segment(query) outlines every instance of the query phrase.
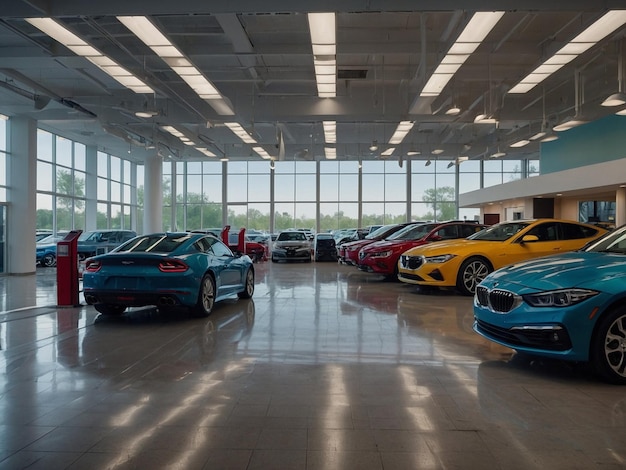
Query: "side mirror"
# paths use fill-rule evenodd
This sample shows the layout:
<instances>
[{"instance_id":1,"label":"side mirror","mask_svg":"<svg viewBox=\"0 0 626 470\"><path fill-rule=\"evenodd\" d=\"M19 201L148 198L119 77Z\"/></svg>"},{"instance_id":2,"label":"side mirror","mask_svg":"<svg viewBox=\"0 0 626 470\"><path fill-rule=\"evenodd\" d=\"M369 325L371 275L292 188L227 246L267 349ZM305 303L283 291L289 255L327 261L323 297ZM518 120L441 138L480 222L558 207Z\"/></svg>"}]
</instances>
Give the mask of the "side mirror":
<instances>
[{"instance_id":1,"label":"side mirror","mask_svg":"<svg viewBox=\"0 0 626 470\"><path fill-rule=\"evenodd\" d=\"M532 242L536 242L539 241L539 237L535 235L529 234L523 237L521 241L522 241L522 243Z\"/></svg>"}]
</instances>

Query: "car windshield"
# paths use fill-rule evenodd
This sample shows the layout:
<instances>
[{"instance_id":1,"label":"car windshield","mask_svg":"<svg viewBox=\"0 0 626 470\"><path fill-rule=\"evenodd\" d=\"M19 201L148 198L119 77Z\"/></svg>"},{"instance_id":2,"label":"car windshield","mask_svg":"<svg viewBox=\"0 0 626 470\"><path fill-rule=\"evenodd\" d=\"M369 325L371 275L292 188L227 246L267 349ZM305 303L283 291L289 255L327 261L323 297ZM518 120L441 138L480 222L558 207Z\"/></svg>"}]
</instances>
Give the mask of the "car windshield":
<instances>
[{"instance_id":1,"label":"car windshield","mask_svg":"<svg viewBox=\"0 0 626 470\"><path fill-rule=\"evenodd\" d=\"M408 226L396 233L387 238L390 240L417 240L422 238L428 234L432 230L440 224L417 224Z\"/></svg>"},{"instance_id":2,"label":"car windshield","mask_svg":"<svg viewBox=\"0 0 626 470\"><path fill-rule=\"evenodd\" d=\"M79 236L78 241L97 241L101 238L102 232L98 231L94 231L92 232L84 232Z\"/></svg>"},{"instance_id":3,"label":"car windshield","mask_svg":"<svg viewBox=\"0 0 626 470\"><path fill-rule=\"evenodd\" d=\"M395 224L391 224L389 225L381 226L381 227L373 231L366 236L365 239L374 239L384 234L397 225Z\"/></svg>"},{"instance_id":4,"label":"car windshield","mask_svg":"<svg viewBox=\"0 0 626 470\"><path fill-rule=\"evenodd\" d=\"M626 225L607 233L595 241L588 244L582 251L593 252L599 252L614 253L626 255Z\"/></svg>"},{"instance_id":5,"label":"car windshield","mask_svg":"<svg viewBox=\"0 0 626 470\"><path fill-rule=\"evenodd\" d=\"M484 229L474 234L470 235L467 239L489 241L505 241L512 237L520 231L528 226L530 222L508 222L495 225Z\"/></svg>"},{"instance_id":6,"label":"car windshield","mask_svg":"<svg viewBox=\"0 0 626 470\"><path fill-rule=\"evenodd\" d=\"M119 247L115 252L139 252L162 253L170 253L176 250L183 243L189 240L192 236L188 234L158 234L146 236L138 237Z\"/></svg>"},{"instance_id":7,"label":"car windshield","mask_svg":"<svg viewBox=\"0 0 626 470\"><path fill-rule=\"evenodd\" d=\"M305 234L301 232L294 231L292 232L283 232L278 236L277 241L302 241L306 240L306 236Z\"/></svg>"}]
</instances>

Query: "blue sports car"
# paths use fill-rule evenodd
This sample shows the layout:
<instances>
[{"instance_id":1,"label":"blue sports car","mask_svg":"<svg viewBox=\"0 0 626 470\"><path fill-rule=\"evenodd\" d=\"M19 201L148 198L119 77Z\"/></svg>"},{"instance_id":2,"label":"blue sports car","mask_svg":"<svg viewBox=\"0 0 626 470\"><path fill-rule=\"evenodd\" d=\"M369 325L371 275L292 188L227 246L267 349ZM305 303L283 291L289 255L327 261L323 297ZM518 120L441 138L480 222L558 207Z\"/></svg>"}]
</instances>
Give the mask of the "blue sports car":
<instances>
[{"instance_id":1,"label":"blue sports car","mask_svg":"<svg viewBox=\"0 0 626 470\"><path fill-rule=\"evenodd\" d=\"M526 261L502 268L490 274L479 284L474 299L474 331L490 340L521 352L566 360L588 362L602 379L615 384L626 384L626 225L606 234L578 251Z\"/></svg>"},{"instance_id":2,"label":"blue sports car","mask_svg":"<svg viewBox=\"0 0 626 470\"><path fill-rule=\"evenodd\" d=\"M252 297L255 285L255 274L252 261L247 255L237 256L221 241L211 234L186 233L158 233L139 236L128 241L108 253L87 259L83 275L83 290L85 301L103 314L121 314L129 307L154 305L163 310L172 310L185 306L196 316L208 316L211 312L215 302L236 295L243 299Z\"/></svg>"}]
</instances>

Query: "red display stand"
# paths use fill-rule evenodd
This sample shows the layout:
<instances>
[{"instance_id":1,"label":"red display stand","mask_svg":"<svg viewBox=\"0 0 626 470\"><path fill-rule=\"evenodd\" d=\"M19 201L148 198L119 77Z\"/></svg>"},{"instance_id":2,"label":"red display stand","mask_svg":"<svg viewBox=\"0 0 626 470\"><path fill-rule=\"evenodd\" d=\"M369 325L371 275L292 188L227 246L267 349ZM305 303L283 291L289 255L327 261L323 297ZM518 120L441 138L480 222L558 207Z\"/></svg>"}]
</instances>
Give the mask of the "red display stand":
<instances>
[{"instance_id":1,"label":"red display stand","mask_svg":"<svg viewBox=\"0 0 626 470\"><path fill-rule=\"evenodd\" d=\"M79 278L78 261L77 242L82 230L74 230L69 232L65 238L57 243L57 301L59 307L68 307L79 306Z\"/></svg>"}]
</instances>

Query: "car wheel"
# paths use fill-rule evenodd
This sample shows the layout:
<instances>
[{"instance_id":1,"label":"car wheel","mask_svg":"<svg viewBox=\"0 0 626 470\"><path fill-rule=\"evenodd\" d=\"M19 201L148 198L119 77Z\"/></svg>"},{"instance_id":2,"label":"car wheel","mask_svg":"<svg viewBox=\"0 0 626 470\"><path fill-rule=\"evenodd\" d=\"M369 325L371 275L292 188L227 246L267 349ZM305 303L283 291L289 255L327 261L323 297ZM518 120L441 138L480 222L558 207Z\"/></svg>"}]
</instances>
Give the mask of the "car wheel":
<instances>
[{"instance_id":1,"label":"car wheel","mask_svg":"<svg viewBox=\"0 0 626 470\"><path fill-rule=\"evenodd\" d=\"M492 271L491 266L483 259L475 257L468 259L462 263L458 274L456 286L458 291L462 294L468 296L474 295L477 285Z\"/></svg>"},{"instance_id":2,"label":"car wheel","mask_svg":"<svg viewBox=\"0 0 626 470\"><path fill-rule=\"evenodd\" d=\"M197 304L194 306L193 311L194 316L201 317L209 316L212 311L215 301L215 283L211 275L207 274L203 278L201 282L198 297Z\"/></svg>"},{"instance_id":3,"label":"car wheel","mask_svg":"<svg viewBox=\"0 0 626 470\"><path fill-rule=\"evenodd\" d=\"M255 281L254 272L252 269L248 269L246 276L244 290L238 293L239 298L247 299L252 297L254 292L255 286Z\"/></svg>"},{"instance_id":4,"label":"car wheel","mask_svg":"<svg viewBox=\"0 0 626 470\"><path fill-rule=\"evenodd\" d=\"M277 263L277 259L272 256L271 260L273 263Z\"/></svg>"},{"instance_id":5,"label":"car wheel","mask_svg":"<svg viewBox=\"0 0 626 470\"><path fill-rule=\"evenodd\" d=\"M590 354L590 361L595 372L605 381L615 384L626 385L626 309L623 305L614 308L605 314L597 326L592 342Z\"/></svg>"},{"instance_id":6,"label":"car wheel","mask_svg":"<svg viewBox=\"0 0 626 470\"><path fill-rule=\"evenodd\" d=\"M104 304L97 304L93 306L98 312L104 315L121 315L126 309L126 307L122 305Z\"/></svg>"},{"instance_id":7,"label":"car wheel","mask_svg":"<svg viewBox=\"0 0 626 470\"><path fill-rule=\"evenodd\" d=\"M52 267L56 266L56 256L53 254L49 253L44 256L41 261L41 265L45 267Z\"/></svg>"}]
</instances>

